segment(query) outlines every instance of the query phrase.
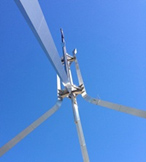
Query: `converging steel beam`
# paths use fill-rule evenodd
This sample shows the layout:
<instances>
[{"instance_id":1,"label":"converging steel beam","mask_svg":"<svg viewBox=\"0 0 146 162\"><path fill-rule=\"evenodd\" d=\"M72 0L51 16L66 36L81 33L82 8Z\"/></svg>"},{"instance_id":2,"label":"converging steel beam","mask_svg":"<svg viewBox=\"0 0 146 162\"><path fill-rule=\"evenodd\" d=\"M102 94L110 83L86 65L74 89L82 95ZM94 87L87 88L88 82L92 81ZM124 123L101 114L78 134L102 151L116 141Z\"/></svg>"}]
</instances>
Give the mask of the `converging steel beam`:
<instances>
[{"instance_id":1,"label":"converging steel beam","mask_svg":"<svg viewBox=\"0 0 146 162\"><path fill-rule=\"evenodd\" d=\"M34 34L41 46L44 51L49 59L52 65L61 79L65 86L68 82L68 79L65 71L62 64L57 50L50 32L43 14L39 4L38 0L15 0L15 1L17 5L27 22Z\"/></svg>"},{"instance_id":2,"label":"converging steel beam","mask_svg":"<svg viewBox=\"0 0 146 162\"><path fill-rule=\"evenodd\" d=\"M146 118L146 111L138 109L125 106L117 104L111 102L105 101L98 99L93 98L88 95L85 89L84 83L82 77L79 66L77 59L75 59L75 65L78 79L79 83L83 88L82 97L87 101L93 104L94 104L107 108L119 111L125 113L132 115L134 115L142 118Z\"/></svg>"},{"instance_id":3,"label":"converging steel beam","mask_svg":"<svg viewBox=\"0 0 146 162\"><path fill-rule=\"evenodd\" d=\"M58 100L54 106L49 110L45 113L39 118L30 125L20 133L16 136L3 146L0 149L0 156L1 156L11 149L13 147L24 138L29 134L41 124L51 116L58 110L61 105L62 101L60 100Z\"/></svg>"},{"instance_id":4,"label":"converging steel beam","mask_svg":"<svg viewBox=\"0 0 146 162\"><path fill-rule=\"evenodd\" d=\"M21 132L7 143L3 146L0 149L0 156L2 156L3 155L13 147L24 138L34 130L45 121L50 117L60 108L62 101L62 100L59 95L58 92L58 90L62 89L61 88L61 84L60 79L57 75L57 92L58 100L57 100L55 105L45 113L39 118L36 120Z\"/></svg>"},{"instance_id":5,"label":"converging steel beam","mask_svg":"<svg viewBox=\"0 0 146 162\"><path fill-rule=\"evenodd\" d=\"M30 125L11 140L3 146L0 149L0 157L8 151L24 138L51 116L58 110L61 105L63 98L66 97L70 98L72 103L73 113L78 135L80 145L83 159L84 162L89 162L89 158L82 127L80 119L80 117L78 109L77 98L76 100L77 95L81 94L84 99L89 102L97 105L116 110L122 112L137 116L139 117L146 118L146 111L141 110L109 102L93 98L89 96L86 92L84 84L80 70L78 62L75 55L76 55L77 51L75 49L73 52L73 57L68 54L67 54L63 30L61 29L62 48L63 52L63 57L62 61L64 64L64 68L63 66L50 32L39 4L37 0L15 0L16 3L26 20L34 34L38 40L42 48L45 52L50 61L55 69L58 75L57 76L57 96L58 98L56 104L39 118ZM78 79L79 83L79 86L74 85L73 82L70 66L73 61L75 61L75 65ZM61 80L65 88L63 91L61 88Z\"/></svg>"}]
</instances>

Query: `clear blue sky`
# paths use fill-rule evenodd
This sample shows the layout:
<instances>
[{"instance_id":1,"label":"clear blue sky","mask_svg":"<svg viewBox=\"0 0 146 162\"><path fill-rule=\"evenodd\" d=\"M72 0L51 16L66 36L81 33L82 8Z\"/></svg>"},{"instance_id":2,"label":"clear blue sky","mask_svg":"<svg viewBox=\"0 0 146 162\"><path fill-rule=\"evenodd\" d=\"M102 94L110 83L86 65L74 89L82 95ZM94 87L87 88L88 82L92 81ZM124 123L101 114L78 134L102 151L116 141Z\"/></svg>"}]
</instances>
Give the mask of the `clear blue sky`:
<instances>
[{"instance_id":1,"label":"clear blue sky","mask_svg":"<svg viewBox=\"0 0 146 162\"><path fill-rule=\"evenodd\" d=\"M79 49L77 55L87 92L94 97L124 105L146 110L146 9L146 2L143 0L119 0L105 1L97 0L87 1L75 0L53 1L41 0L40 3L57 48L61 56L62 55L60 33L59 28L63 27L67 45L68 54L75 48ZM31 31L17 7L14 1L4 0L0 2L0 147L11 139L54 105L56 98L56 73ZM78 101L80 114L90 159L91 162L146 162L146 120L138 117L132 116L90 104L85 101L79 96ZM81 162L82 158L76 130L73 118L71 103L69 99L64 99L62 107L50 118L8 152L0 159L3 162Z\"/></svg>"}]
</instances>

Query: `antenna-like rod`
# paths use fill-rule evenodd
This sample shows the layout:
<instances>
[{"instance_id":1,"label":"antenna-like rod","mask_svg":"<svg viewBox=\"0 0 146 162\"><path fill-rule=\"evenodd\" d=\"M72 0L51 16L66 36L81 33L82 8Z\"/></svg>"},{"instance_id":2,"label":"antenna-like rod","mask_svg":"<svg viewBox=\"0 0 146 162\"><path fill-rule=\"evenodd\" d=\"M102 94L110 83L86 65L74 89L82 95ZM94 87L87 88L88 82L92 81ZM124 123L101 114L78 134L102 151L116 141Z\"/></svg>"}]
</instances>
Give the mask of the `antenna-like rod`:
<instances>
[{"instance_id":1,"label":"antenna-like rod","mask_svg":"<svg viewBox=\"0 0 146 162\"><path fill-rule=\"evenodd\" d=\"M64 35L62 27L60 30L61 34L62 43L65 43Z\"/></svg>"},{"instance_id":2,"label":"antenna-like rod","mask_svg":"<svg viewBox=\"0 0 146 162\"><path fill-rule=\"evenodd\" d=\"M67 76L69 80L70 84L71 82L71 81L69 69L69 65L67 59L67 53L65 41L63 30L64 29L60 29L61 35L62 47L63 55L64 67L67 74Z\"/></svg>"}]
</instances>

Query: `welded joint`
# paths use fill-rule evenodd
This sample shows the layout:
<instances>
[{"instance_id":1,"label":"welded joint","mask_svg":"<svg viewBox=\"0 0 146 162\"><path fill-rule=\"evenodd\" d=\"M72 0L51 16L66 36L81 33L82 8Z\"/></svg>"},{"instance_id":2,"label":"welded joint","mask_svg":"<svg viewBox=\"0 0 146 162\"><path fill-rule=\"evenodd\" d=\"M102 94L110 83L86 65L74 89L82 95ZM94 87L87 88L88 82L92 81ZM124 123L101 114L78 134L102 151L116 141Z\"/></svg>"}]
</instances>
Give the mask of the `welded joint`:
<instances>
[{"instance_id":1,"label":"welded joint","mask_svg":"<svg viewBox=\"0 0 146 162\"><path fill-rule=\"evenodd\" d=\"M75 97L80 94L84 93L84 86L82 85L77 86L73 84L72 86L71 84L71 92L67 91L69 90L67 89L66 88L62 90L63 89L58 89L58 96L62 98L68 97L66 98L71 98L71 94L73 94Z\"/></svg>"},{"instance_id":2,"label":"welded joint","mask_svg":"<svg viewBox=\"0 0 146 162\"><path fill-rule=\"evenodd\" d=\"M72 63L73 62L74 62L76 58L75 57L68 54L66 54L68 63L69 63L69 69ZM61 61L64 66L65 60L64 62L64 57L63 58L62 56Z\"/></svg>"}]
</instances>

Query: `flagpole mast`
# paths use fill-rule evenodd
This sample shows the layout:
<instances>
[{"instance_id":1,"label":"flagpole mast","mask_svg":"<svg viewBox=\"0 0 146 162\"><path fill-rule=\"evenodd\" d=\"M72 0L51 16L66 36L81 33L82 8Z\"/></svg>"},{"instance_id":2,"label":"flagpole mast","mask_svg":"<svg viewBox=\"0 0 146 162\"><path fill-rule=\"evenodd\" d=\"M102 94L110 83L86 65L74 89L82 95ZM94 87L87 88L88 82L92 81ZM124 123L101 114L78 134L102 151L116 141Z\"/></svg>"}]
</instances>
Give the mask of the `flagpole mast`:
<instances>
[{"instance_id":1,"label":"flagpole mast","mask_svg":"<svg viewBox=\"0 0 146 162\"><path fill-rule=\"evenodd\" d=\"M71 71L70 67L71 63L68 58L68 55L66 49L65 41L63 31L64 30L60 29L61 33L62 44L63 56L63 60L68 79L70 83L70 89L68 89L69 91L69 98L71 99L73 111L74 119L74 121L76 125L79 141L81 149L83 160L85 162L89 162L89 158L86 145L84 136L82 127L80 119L80 115L79 114L77 101L76 96L77 96L75 92L74 94L73 87L72 88L73 84L73 83Z\"/></svg>"}]
</instances>

